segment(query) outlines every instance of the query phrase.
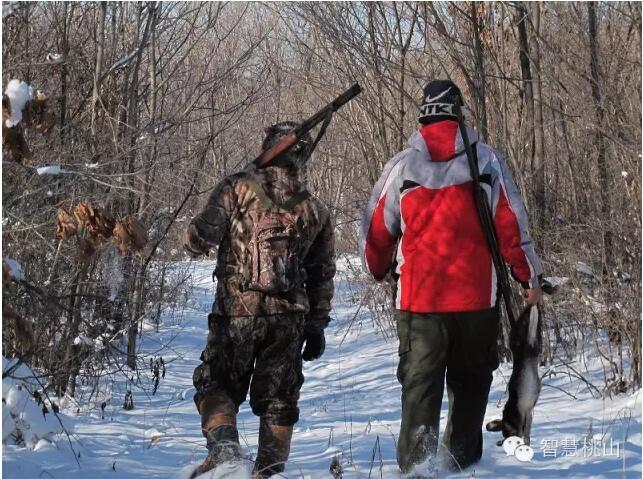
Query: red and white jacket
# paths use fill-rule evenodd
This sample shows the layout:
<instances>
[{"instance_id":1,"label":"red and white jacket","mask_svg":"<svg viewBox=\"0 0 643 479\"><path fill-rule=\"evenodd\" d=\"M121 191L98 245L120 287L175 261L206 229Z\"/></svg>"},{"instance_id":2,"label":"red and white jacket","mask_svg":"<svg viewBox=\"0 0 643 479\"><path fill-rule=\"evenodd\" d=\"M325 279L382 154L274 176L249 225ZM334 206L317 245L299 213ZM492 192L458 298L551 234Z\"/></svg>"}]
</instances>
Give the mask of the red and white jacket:
<instances>
[{"instance_id":1,"label":"red and white jacket","mask_svg":"<svg viewBox=\"0 0 643 479\"><path fill-rule=\"evenodd\" d=\"M446 120L423 126L408 139L408 148L398 154L386 164L381 177L375 186L362 223L361 247L365 266L377 280L382 280L393 267L397 276L396 308L407 311L426 313L476 311L495 307L497 280L491 257L477 213L470 171L457 121ZM528 232L528 219L519 191L504 160L496 150L477 141L477 133L469 127L468 136L477 152L481 181L489 199L502 256L510 266L513 277L527 287L535 287L542 272L541 263L534 250L534 243Z\"/></svg>"}]
</instances>

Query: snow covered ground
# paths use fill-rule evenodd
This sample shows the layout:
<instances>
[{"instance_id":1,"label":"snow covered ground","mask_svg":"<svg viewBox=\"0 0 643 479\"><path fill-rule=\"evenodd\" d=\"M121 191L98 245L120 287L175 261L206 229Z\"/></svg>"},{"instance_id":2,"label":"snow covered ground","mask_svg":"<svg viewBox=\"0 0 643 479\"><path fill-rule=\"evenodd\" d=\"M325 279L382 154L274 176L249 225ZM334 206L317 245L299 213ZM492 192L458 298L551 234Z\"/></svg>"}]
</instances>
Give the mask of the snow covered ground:
<instances>
[{"instance_id":1,"label":"snow covered ground","mask_svg":"<svg viewBox=\"0 0 643 479\"><path fill-rule=\"evenodd\" d=\"M34 451L14 446L3 446L3 476L10 479L50 478L79 479L176 478L202 460L206 453L193 400L192 375L207 335L207 314L213 297L212 262L194 263L194 294L180 324L167 316L158 333L149 330L142 340L142 352L162 354L168 371L156 394L133 387L134 410L122 410L125 385L116 382L102 420L99 406L89 411L66 408L64 422L71 430L71 441L61 434L53 445L42 445ZM400 424L400 387L396 380L397 344L394 338L384 338L365 311L358 311L356 303L357 293L344 275L339 275L333 314L334 320L327 331L327 350L320 360L305 364L305 381L300 402L301 420L296 426L286 477L330 478L329 467L332 456L339 454L345 478L379 478L398 477L395 459L395 446ZM545 379L540 399L536 408L532 434L533 460L522 463L495 445L497 434L485 432L484 459L476 466L450 477L529 478L641 478L641 391L611 400L594 398L583 381L561 372ZM506 364L496 371L487 412L487 420L499 417L511 368ZM242 443L250 455L256 453L258 420L245 404L240 411L239 426ZM591 363L577 367L598 379L601 373ZM447 408L446 397L442 411L444 429Z\"/></svg>"}]
</instances>

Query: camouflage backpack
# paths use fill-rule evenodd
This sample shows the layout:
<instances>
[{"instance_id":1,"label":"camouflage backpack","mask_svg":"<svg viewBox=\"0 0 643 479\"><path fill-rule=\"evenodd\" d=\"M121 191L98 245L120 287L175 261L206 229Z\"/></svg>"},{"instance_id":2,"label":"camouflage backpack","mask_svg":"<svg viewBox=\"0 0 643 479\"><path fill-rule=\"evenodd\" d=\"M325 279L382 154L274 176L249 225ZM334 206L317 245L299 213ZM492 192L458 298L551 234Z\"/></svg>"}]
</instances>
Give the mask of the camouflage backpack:
<instances>
[{"instance_id":1,"label":"camouflage backpack","mask_svg":"<svg viewBox=\"0 0 643 479\"><path fill-rule=\"evenodd\" d=\"M301 237L298 225L298 215L293 212L294 207L311 196L307 191L301 191L282 204L278 204L272 201L258 182L248 181L248 185L252 189L260 203L261 208L247 212L252 217L252 226L250 240L247 246L249 263L245 271L246 289L271 294L285 293L294 287L300 286L301 278L299 256Z\"/></svg>"}]
</instances>

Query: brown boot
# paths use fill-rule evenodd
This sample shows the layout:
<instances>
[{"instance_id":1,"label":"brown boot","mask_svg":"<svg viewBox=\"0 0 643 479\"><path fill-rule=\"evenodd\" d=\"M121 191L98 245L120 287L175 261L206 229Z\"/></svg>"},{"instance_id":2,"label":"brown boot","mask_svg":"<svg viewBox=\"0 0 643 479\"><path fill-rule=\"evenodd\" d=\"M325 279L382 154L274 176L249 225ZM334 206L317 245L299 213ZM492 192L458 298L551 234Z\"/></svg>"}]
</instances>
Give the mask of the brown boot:
<instances>
[{"instance_id":1,"label":"brown boot","mask_svg":"<svg viewBox=\"0 0 643 479\"><path fill-rule=\"evenodd\" d=\"M238 460L242 457L239 443L238 434L236 427L228 426L221 426L207 433L207 443L208 455L204 461L193 473L191 478L195 478L200 475L212 470L224 463Z\"/></svg>"},{"instance_id":2,"label":"brown boot","mask_svg":"<svg viewBox=\"0 0 643 479\"><path fill-rule=\"evenodd\" d=\"M293 430L293 426L283 426L269 423L262 418L260 422L259 437L259 447L253 471L253 478L258 479L263 479L279 473L283 472L290 452L290 447Z\"/></svg>"},{"instance_id":3,"label":"brown boot","mask_svg":"<svg viewBox=\"0 0 643 479\"><path fill-rule=\"evenodd\" d=\"M193 472L191 479L195 478L199 475L211 470L223 463L241 459L241 452L236 424L236 408L227 396L216 394L205 396L197 405L201 417L202 431L207 441L208 455L202 464Z\"/></svg>"},{"instance_id":4,"label":"brown boot","mask_svg":"<svg viewBox=\"0 0 643 479\"><path fill-rule=\"evenodd\" d=\"M225 393L211 393L201 398L197 404L197 408L201 416L201 427L203 435L207 438L207 433L221 426L232 426L236 429L236 422L237 408L230 398Z\"/></svg>"}]
</instances>

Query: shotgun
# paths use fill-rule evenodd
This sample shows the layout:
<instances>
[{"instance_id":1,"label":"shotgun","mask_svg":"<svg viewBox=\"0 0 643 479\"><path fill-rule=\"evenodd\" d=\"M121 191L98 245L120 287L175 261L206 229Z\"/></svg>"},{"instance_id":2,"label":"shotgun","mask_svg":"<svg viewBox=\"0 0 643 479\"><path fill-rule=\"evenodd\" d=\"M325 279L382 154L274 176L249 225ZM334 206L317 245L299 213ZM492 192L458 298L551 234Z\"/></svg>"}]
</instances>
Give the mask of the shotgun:
<instances>
[{"instance_id":1,"label":"shotgun","mask_svg":"<svg viewBox=\"0 0 643 479\"><path fill-rule=\"evenodd\" d=\"M486 194L480 183L480 176L477 158L477 154L473 150L469 140L463 117L461 106L459 101L455 101L454 110L457 117L459 128L463 142L471 174L473 180L475 201L483 232L491 254L493 264L495 269L500 292L504 300L506 313L510 323L513 327L516 318L512 304L511 288L507 271L501 255L493 220L492 214Z\"/></svg>"},{"instance_id":2,"label":"shotgun","mask_svg":"<svg viewBox=\"0 0 643 479\"><path fill-rule=\"evenodd\" d=\"M273 160L289 150L293 145L297 144L302 137L320 123L323 123L315 140L308 153L310 155L323 135L332 117L333 113L355 97L361 93L362 89L358 83L354 83L351 87L309 118L304 121L296 128L286 135L277 143L267 150L263 151L254 161L255 165L259 168L267 166Z\"/></svg>"}]
</instances>

